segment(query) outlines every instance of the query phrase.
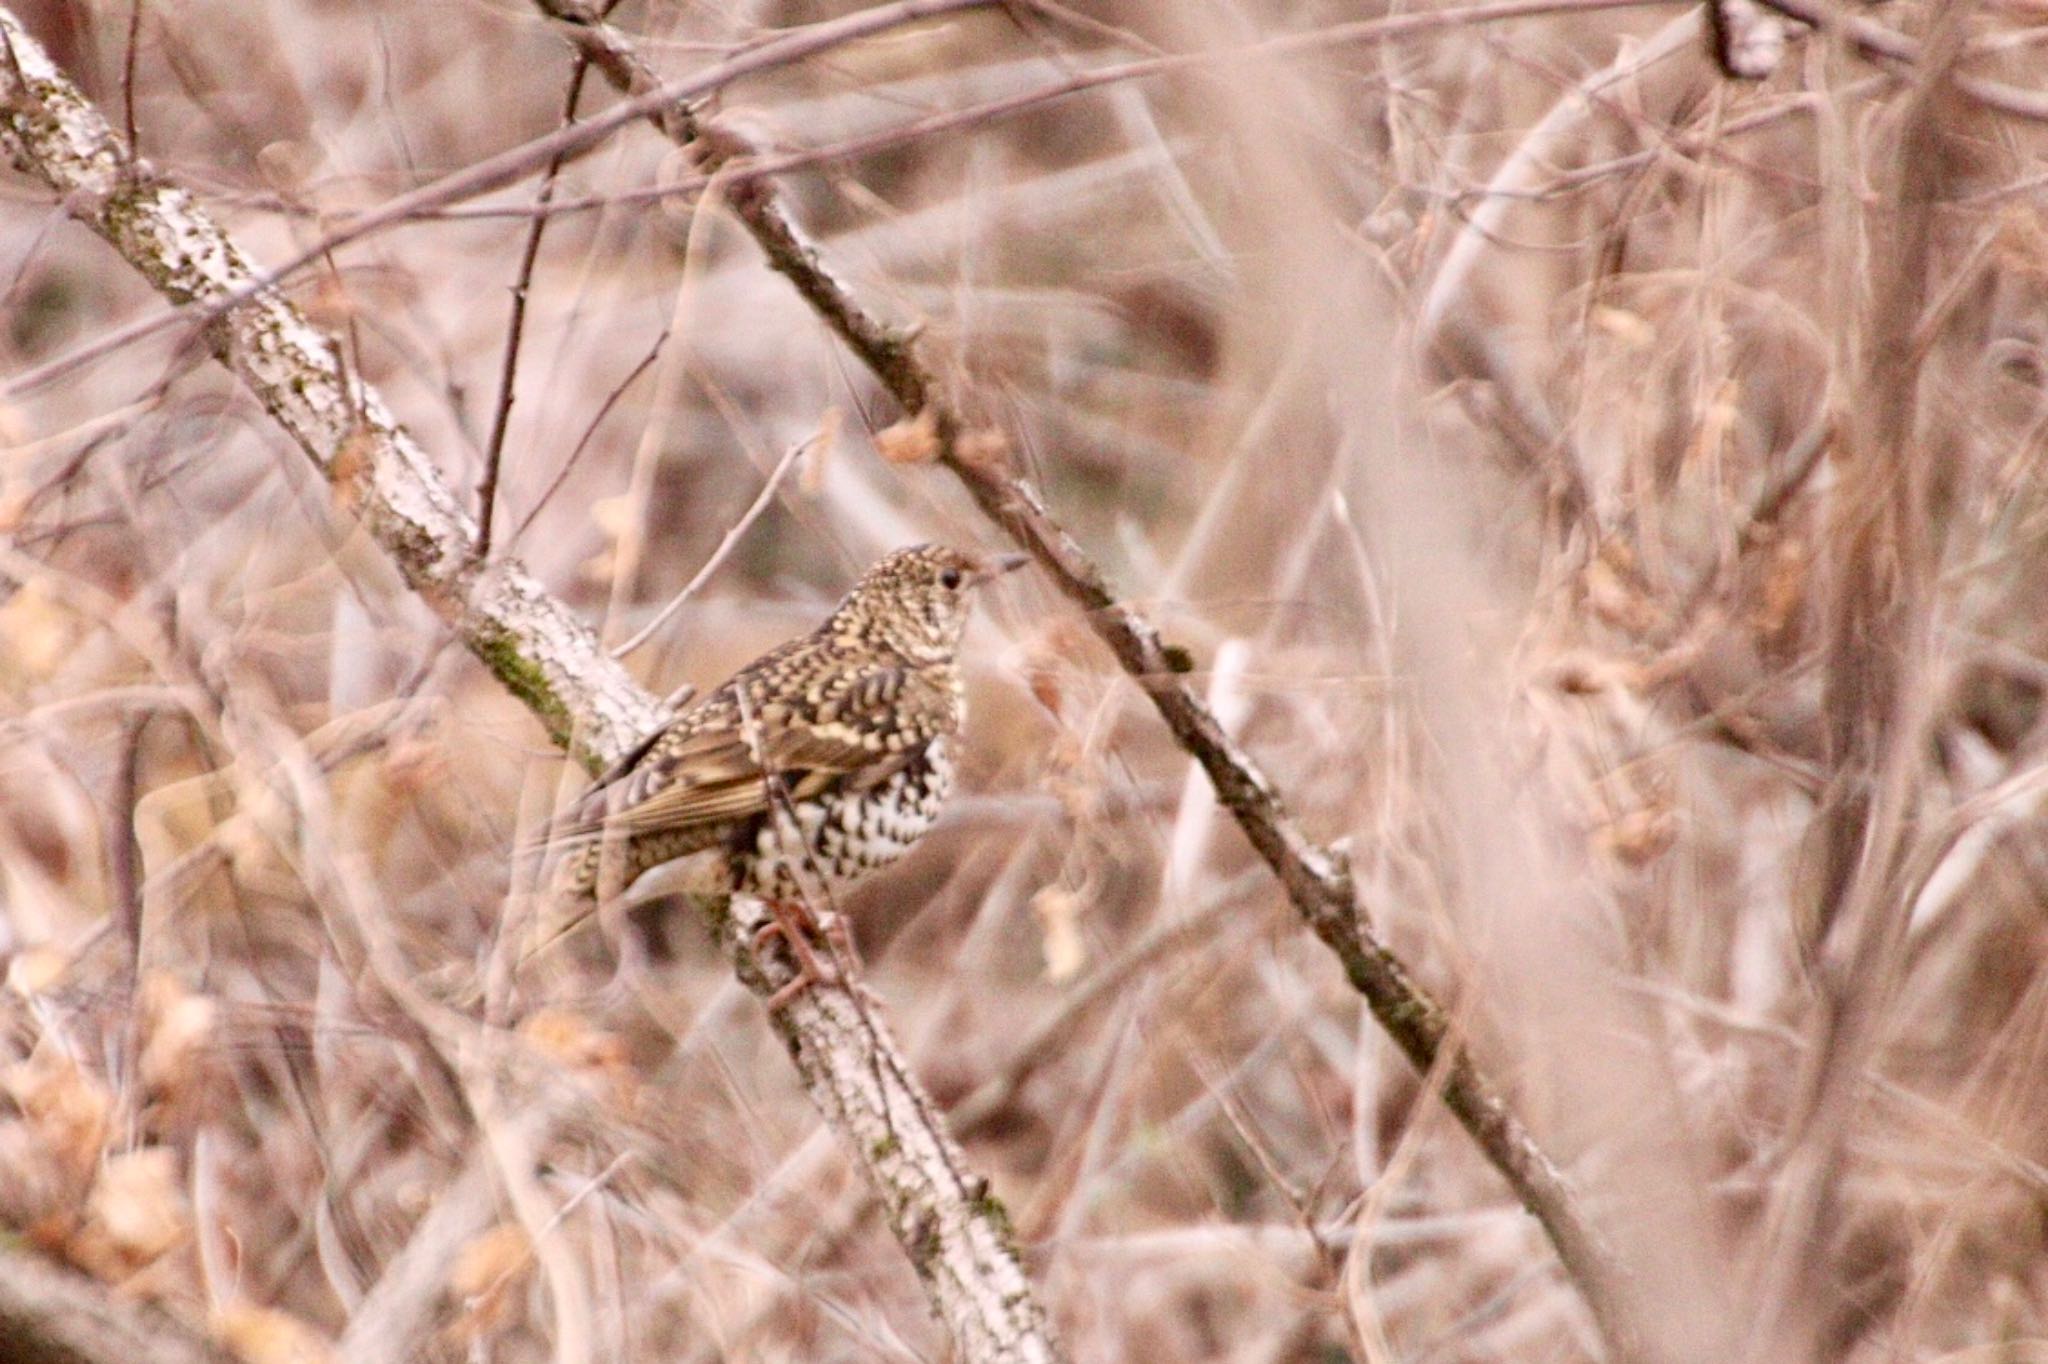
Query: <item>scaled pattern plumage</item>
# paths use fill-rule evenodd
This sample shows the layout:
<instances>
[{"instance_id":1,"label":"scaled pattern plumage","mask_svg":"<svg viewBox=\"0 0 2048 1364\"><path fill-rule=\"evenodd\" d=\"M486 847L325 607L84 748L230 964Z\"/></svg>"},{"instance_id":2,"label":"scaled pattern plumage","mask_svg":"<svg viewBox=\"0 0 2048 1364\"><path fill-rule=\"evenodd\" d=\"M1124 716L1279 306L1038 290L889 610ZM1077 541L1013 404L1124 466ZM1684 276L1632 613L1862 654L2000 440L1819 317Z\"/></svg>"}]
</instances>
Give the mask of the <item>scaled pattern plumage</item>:
<instances>
[{"instance_id":1,"label":"scaled pattern plumage","mask_svg":"<svg viewBox=\"0 0 2048 1364\"><path fill-rule=\"evenodd\" d=\"M749 893L774 902L802 902L809 888L847 883L902 856L934 823L954 781L953 741L964 719L964 694L956 656L974 588L1022 559L988 560L938 545L896 551L872 566L819 629L763 655L649 738L585 796L551 841L569 848L560 878L565 890L582 895L625 888L654 867L691 857L692 875L680 888L707 893Z\"/></svg>"}]
</instances>

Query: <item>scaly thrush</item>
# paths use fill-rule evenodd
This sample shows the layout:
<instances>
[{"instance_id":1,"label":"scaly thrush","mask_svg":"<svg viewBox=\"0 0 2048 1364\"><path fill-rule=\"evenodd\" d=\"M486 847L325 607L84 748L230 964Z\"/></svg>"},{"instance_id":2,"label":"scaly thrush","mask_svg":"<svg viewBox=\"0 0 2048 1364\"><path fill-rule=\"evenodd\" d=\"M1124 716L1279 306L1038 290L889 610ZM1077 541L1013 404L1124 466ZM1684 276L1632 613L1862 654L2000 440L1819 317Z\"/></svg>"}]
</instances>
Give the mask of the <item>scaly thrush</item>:
<instances>
[{"instance_id":1,"label":"scaly thrush","mask_svg":"<svg viewBox=\"0 0 2048 1364\"><path fill-rule=\"evenodd\" d=\"M925 545L893 551L871 567L817 630L764 654L643 741L583 796L548 842L569 849L557 884L581 897L628 886L653 867L694 858L680 889L703 895L751 894L768 904L800 964L799 978L770 1001L773 1006L820 973L801 935L809 889L841 886L902 856L933 824L954 781L954 741L964 718L964 693L956 657L976 587L1027 562L1024 556L981 557L943 546Z\"/></svg>"}]
</instances>

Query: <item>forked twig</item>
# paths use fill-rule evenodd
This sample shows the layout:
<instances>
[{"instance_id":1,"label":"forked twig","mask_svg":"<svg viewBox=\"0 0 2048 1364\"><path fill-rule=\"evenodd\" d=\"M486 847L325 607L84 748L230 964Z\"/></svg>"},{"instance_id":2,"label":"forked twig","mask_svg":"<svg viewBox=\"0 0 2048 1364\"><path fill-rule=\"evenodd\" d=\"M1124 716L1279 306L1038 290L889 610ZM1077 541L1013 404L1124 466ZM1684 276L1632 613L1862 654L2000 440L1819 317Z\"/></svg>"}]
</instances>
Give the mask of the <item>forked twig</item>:
<instances>
[{"instance_id":1,"label":"forked twig","mask_svg":"<svg viewBox=\"0 0 2048 1364\"><path fill-rule=\"evenodd\" d=\"M190 193L144 166L6 8L0 6L0 151L65 198L69 207L169 299L218 318L205 343L317 466L412 586L561 743L592 767L608 763L664 717L660 702L633 683L587 628L511 559L478 562L476 528L427 456L368 385L343 369L334 342L287 302ZM975 1364L1056 1364L1063 1358L1016 1254L1001 1206L971 1172L891 1037L841 989L812 989L775 1018L808 1092L869 1182L964 1359ZM808 31L808 41L883 26L879 11ZM964 7L969 0L913 0L883 9L892 18ZM590 137L590 123L568 131Z\"/></svg>"},{"instance_id":2,"label":"forked twig","mask_svg":"<svg viewBox=\"0 0 2048 1364\"><path fill-rule=\"evenodd\" d=\"M861 359L906 412L927 417L942 463L957 476L979 508L1032 554L1053 583L1073 602L1152 701L1179 744L1204 768L1223 803L1281 882L1308 926L1328 945L1375 1016L1420 1073L1441 1075L1443 1100L1544 1228L1618 1358L1635 1357L1639 1339L1621 1265L1585 1215L1576 1193L1468 1053L1453 1045L1451 1019L1366 923L1343 855L1312 844L1289 814L1278 790L1179 677L1193 666L1185 651L1167 645L1147 618L1121 601L1094 562L1051 515L1038 489L999 460L976 456L987 442L963 442L969 427L936 375L913 353L913 332L889 324L863 306L789 217L771 184L756 179L730 191L729 204L777 270ZM570 0L534 0L542 11L564 22L569 35L615 86L637 103L661 82L624 36ZM692 146L706 174L752 154L749 144L726 129L707 129L690 110L676 106L657 125L677 143Z\"/></svg>"},{"instance_id":3,"label":"forked twig","mask_svg":"<svg viewBox=\"0 0 2048 1364\"><path fill-rule=\"evenodd\" d=\"M529 226L512 290L512 302L508 318L497 400L484 454L484 469L478 485L478 555L488 556L491 546L504 444L516 395L516 381L529 293L549 215L547 210L554 197L566 153L558 152L547 162L535 200L535 215ZM574 64L564 98L562 119L565 124L573 122L589 69L588 59L579 57Z\"/></svg>"},{"instance_id":4,"label":"forked twig","mask_svg":"<svg viewBox=\"0 0 2048 1364\"><path fill-rule=\"evenodd\" d=\"M756 498L728 530L712 553L684 587L637 632L612 651L614 658L623 658L641 647L670 620L675 613L696 594L727 558L748 529L765 513L794 464L818 439L811 437L792 445L771 472Z\"/></svg>"}]
</instances>

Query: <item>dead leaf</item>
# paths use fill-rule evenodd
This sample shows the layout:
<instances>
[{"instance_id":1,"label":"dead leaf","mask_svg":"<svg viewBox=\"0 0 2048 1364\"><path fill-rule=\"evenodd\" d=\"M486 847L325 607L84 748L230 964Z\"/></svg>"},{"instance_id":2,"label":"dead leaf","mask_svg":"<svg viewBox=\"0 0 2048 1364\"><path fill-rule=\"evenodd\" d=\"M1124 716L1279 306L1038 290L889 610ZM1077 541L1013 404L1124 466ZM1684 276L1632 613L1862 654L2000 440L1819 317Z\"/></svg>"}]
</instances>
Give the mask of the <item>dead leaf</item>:
<instances>
[{"instance_id":1,"label":"dead leaf","mask_svg":"<svg viewBox=\"0 0 2048 1364\"><path fill-rule=\"evenodd\" d=\"M30 1122L48 1150L76 1170L88 1169L99 1159L113 1098L104 1085L58 1048L45 1042L26 1060L11 1067L0 1078L0 1086Z\"/></svg>"},{"instance_id":2,"label":"dead leaf","mask_svg":"<svg viewBox=\"0 0 2048 1364\"><path fill-rule=\"evenodd\" d=\"M88 1198L86 1232L103 1234L107 1243L133 1268L146 1264L186 1238L191 1220L178 1184L175 1153L167 1147L148 1147L112 1156L103 1166Z\"/></svg>"},{"instance_id":3,"label":"dead leaf","mask_svg":"<svg viewBox=\"0 0 2048 1364\"><path fill-rule=\"evenodd\" d=\"M358 425L343 441L331 461L328 472L337 504L347 514L354 515L362 506L376 446L376 436Z\"/></svg>"},{"instance_id":4,"label":"dead leaf","mask_svg":"<svg viewBox=\"0 0 2048 1364\"><path fill-rule=\"evenodd\" d=\"M805 497L815 497L822 491L827 467L831 459L835 457L844 421L844 413L835 406L828 406L821 416L818 429L813 438L809 448L799 460L798 477L798 488Z\"/></svg>"},{"instance_id":5,"label":"dead leaf","mask_svg":"<svg viewBox=\"0 0 2048 1364\"><path fill-rule=\"evenodd\" d=\"M1061 885L1047 885L1032 896L1031 907L1040 922L1047 979L1056 983L1072 978L1085 963L1087 954L1078 926L1082 905L1079 896Z\"/></svg>"},{"instance_id":6,"label":"dead leaf","mask_svg":"<svg viewBox=\"0 0 2048 1364\"><path fill-rule=\"evenodd\" d=\"M72 963L68 955L48 945L38 945L19 951L9 963L6 978L8 988L25 998L31 998L47 992L61 980Z\"/></svg>"},{"instance_id":7,"label":"dead leaf","mask_svg":"<svg viewBox=\"0 0 2048 1364\"><path fill-rule=\"evenodd\" d=\"M1637 869L1646 866L1667 852L1677 838L1678 822L1674 812L1665 807L1646 807L1628 811L1600 828L1595 836L1595 844L1600 850L1626 866Z\"/></svg>"},{"instance_id":8,"label":"dead leaf","mask_svg":"<svg viewBox=\"0 0 2048 1364\"><path fill-rule=\"evenodd\" d=\"M335 1358L333 1345L311 1324L280 1310L239 1303L222 1308L215 1316L212 1327L217 1338L245 1364L327 1364Z\"/></svg>"},{"instance_id":9,"label":"dead leaf","mask_svg":"<svg viewBox=\"0 0 2048 1364\"><path fill-rule=\"evenodd\" d=\"M0 659L0 676L11 676L27 681L43 681L72 654L78 638L78 619L39 580L31 579L0 608L0 638L7 640L7 647Z\"/></svg>"},{"instance_id":10,"label":"dead leaf","mask_svg":"<svg viewBox=\"0 0 2048 1364\"><path fill-rule=\"evenodd\" d=\"M877 451L886 462L900 465L929 462L937 457L939 450L936 416L932 408L927 407L911 418L896 423L876 434L874 441Z\"/></svg>"},{"instance_id":11,"label":"dead leaf","mask_svg":"<svg viewBox=\"0 0 2048 1364\"><path fill-rule=\"evenodd\" d=\"M637 1082L624 1041L614 1034L596 1028L580 1016L564 1008L548 1007L536 1011L521 1024L520 1032L543 1053L602 1082L610 1090L613 1101L628 1106L636 1095Z\"/></svg>"},{"instance_id":12,"label":"dead leaf","mask_svg":"<svg viewBox=\"0 0 2048 1364\"><path fill-rule=\"evenodd\" d=\"M522 1226L502 1222L467 1242L454 1258L447 1281L448 1292L461 1306L462 1316L450 1326L450 1334L465 1345L506 1324L512 1307L524 1290L532 1261L531 1244Z\"/></svg>"},{"instance_id":13,"label":"dead leaf","mask_svg":"<svg viewBox=\"0 0 2048 1364\"><path fill-rule=\"evenodd\" d=\"M218 1019L218 1007L212 999L191 993L174 977L160 971L149 976L142 989L146 1040L140 1061L140 1074L146 1089L155 1092L185 1087L193 1077L195 1060L212 1041Z\"/></svg>"}]
</instances>

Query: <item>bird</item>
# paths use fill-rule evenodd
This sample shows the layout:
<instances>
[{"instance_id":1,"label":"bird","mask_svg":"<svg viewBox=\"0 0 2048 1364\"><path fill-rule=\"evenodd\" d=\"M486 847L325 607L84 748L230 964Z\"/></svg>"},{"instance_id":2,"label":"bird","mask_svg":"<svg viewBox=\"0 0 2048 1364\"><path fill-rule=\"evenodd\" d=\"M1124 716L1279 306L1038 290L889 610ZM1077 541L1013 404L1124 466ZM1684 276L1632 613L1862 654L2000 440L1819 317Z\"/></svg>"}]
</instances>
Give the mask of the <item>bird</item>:
<instances>
[{"instance_id":1,"label":"bird","mask_svg":"<svg viewBox=\"0 0 2048 1364\"><path fill-rule=\"evenodd\" d=\"M1029 562L1027 555L980 555L936 543L895 550L871 565L817 629L766 652L643 738L583 794L545 841L562 855L555 884L572 898L600 899L625 889L655 868L683 867L662 889L704 896L751 895L766 904L772 916L753 946L780 935L797 961L796 976L769 999L771 1011L817 979L831 977L804 940L804 931L821 923L809 905L815 890L827 894L899 859L933 826L952 788L966 701L957 656L977 589Z\"/></svg>"}]
</instances>

